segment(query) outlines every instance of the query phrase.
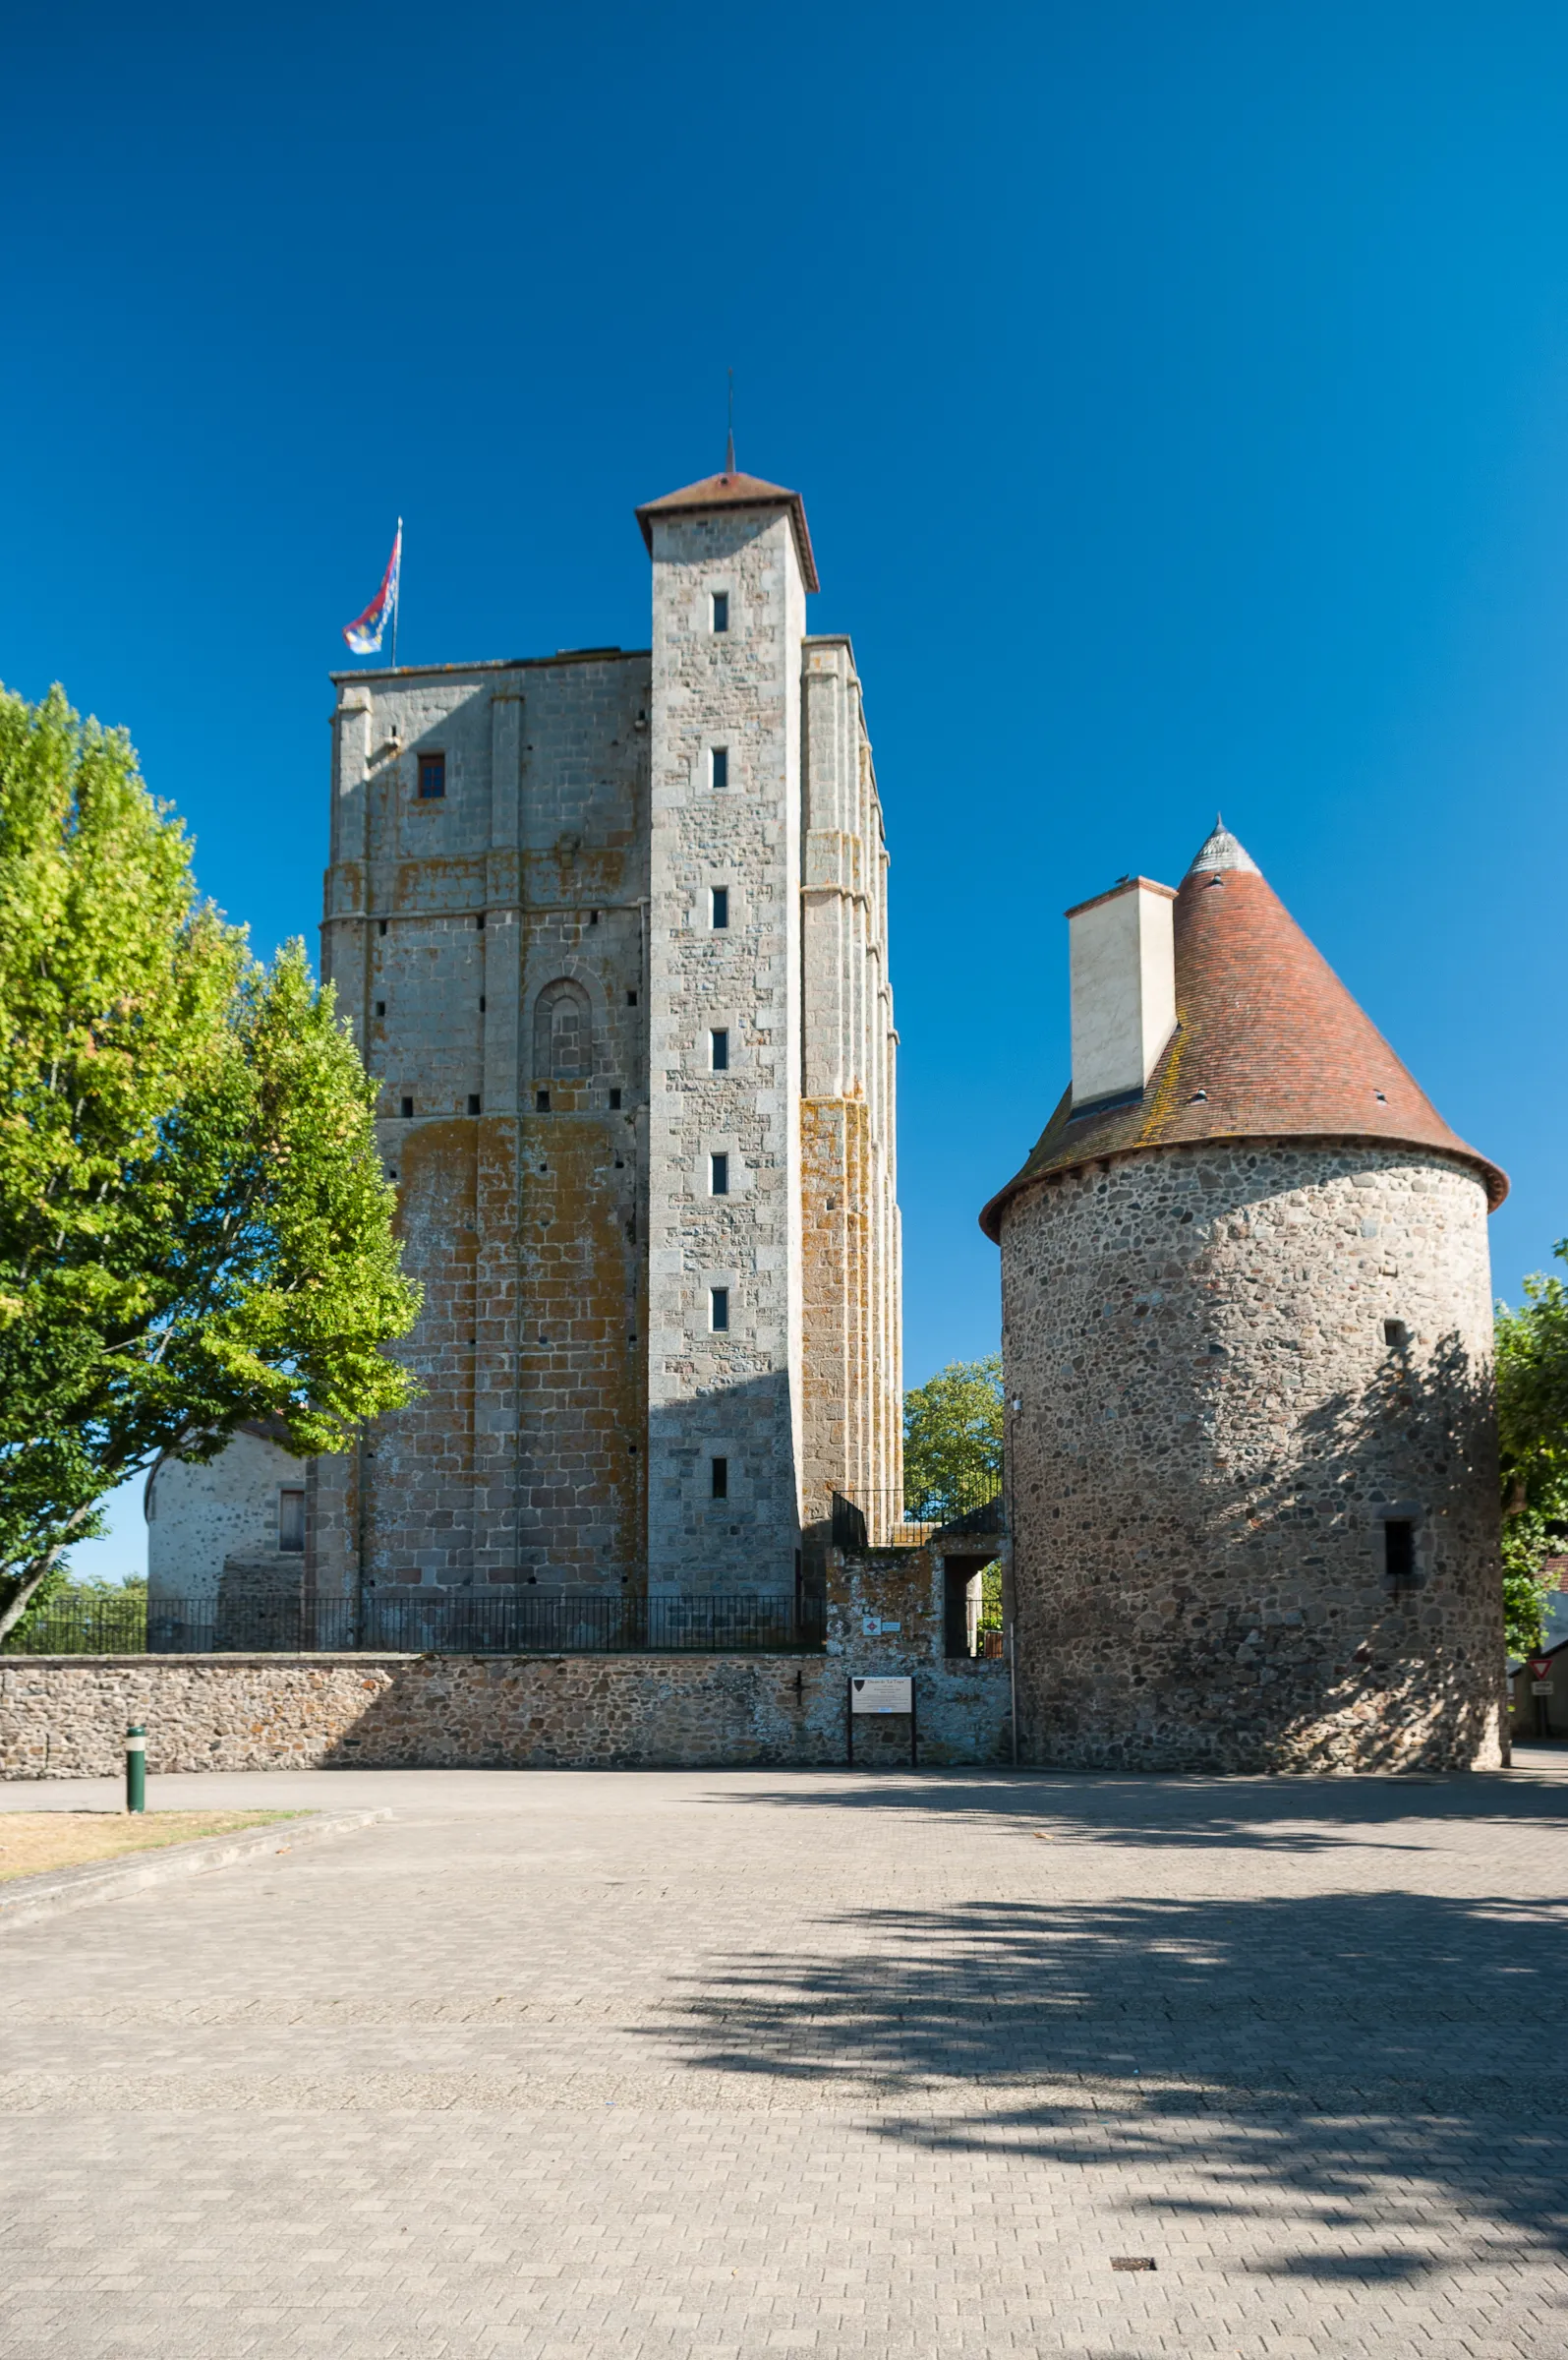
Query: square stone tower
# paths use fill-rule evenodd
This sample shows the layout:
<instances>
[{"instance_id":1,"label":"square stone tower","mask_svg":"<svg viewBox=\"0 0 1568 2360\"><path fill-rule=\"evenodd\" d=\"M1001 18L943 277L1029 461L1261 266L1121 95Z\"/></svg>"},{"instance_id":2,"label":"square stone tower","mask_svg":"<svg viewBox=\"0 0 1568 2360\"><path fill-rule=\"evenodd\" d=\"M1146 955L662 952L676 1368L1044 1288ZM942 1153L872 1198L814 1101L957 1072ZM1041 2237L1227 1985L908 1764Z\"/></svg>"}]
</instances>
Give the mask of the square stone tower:
<instances>
[{"instance_id":1,"label":"square stone tower","mask_svg":"<svg viewBox=\"0 0 1568 2360\"><path fill-rule=\"evenodd\" d=\"M339 675L322 963L380 1086L379 1138L426 1310L406 1349L423 1397L310 1473L308 1583L321 1599L409 1590L789 1594L807 1577L832 1490L892 1501L901 1481L900 1266L885 835L850 642L806 633L806 595L819 585L799 496L727 471L638 510L653 564L653 650Z\"/></svg>"}]
</instances>

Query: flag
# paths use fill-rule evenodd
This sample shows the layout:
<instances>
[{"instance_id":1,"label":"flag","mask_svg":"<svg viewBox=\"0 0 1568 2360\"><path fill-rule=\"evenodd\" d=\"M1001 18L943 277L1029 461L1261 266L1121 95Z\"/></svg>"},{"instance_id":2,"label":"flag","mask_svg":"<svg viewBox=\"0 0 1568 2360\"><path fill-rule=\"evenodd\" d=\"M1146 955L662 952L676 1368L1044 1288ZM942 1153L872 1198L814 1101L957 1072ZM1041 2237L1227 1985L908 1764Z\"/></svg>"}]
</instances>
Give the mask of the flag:
<instances>
[{"instance_id":1,"label":"flag","mask_svg":"<svg viewBox=\"0 0 1568 2360\"><path fill-rule=\"evenodd\" d=\"M377 594L371 604L357 620L343 628L343 635L350 649L357 654L367 654L379 651L387 620L395 617L398 597L401 550L402 521L399 517L390 559Z\"/></svg>"}]
</instances>

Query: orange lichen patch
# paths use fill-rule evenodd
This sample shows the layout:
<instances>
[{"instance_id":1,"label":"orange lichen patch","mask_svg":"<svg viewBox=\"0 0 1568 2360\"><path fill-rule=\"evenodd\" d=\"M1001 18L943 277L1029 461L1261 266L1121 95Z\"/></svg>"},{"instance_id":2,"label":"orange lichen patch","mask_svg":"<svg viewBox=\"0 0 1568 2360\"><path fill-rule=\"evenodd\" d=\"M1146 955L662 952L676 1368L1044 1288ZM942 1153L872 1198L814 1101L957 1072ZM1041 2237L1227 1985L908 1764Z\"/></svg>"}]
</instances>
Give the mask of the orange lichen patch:
<instances>
[{"instance_id":1,"label":"orange lichen patch","mask_svg":"<svg viewBox=\"0 0 1568 2360\"><path fill-rule=\"evenodd\" d=\"M829 1491L841 1490L854 1496L887 1488L886 1439L876 1406L879 1354L875 1316L875 1259L872 1240L870 1116L863 1098L802 1099L801 1138L803 1333L803 1485L807 1522L823 1514Z\"/></svg>"},{"instance_id":2,"label":"orange lichen patch","mask_svg":"<svg viewBox=\"0 0 1568 2360\"><path fill-rule=\"evenodd\" d=\"M519 1348L519 1496L531 1571L553 1582L635 1589L643 1577L646 1391L645 1316L641 1259L636 1246L636 1174L627 1130L617 1116L553 1112L525 1118L519 1259L524 1308Z\"/></svg>"},{"instance_id":3,"label":"orange lichen patch","mask_svg":"<svg viewBox=\"0 0 1568 2360\"><path fill-rule=\"evenodd\" d=\"M394 912L414 914L436 920L444 914L464 914L483 906L487 898L487 866L485 856L425 857L400 860L394 868L390 906Z\"/></svg>"}]
</instances>

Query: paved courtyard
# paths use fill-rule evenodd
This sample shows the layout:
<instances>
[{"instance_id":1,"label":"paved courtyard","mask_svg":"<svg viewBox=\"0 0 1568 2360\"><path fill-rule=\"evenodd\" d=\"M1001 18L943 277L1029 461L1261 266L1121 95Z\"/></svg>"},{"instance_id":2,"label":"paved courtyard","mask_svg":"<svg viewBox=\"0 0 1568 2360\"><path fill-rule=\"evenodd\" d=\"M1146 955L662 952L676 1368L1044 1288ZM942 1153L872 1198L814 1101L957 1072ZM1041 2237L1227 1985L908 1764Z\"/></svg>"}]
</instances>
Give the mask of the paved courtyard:
<instances>
[{"instance_id":1,"label":"paved courtyard","mask_svg":"<svg viewBox=\"0 0 1568 2360\"><path fill-rule=\"evenodd\" d=\"M30 2356L482 2356L873 2354L1561 2355L1568 2346L1568 2122L1560 2052L1568 2009L1568 1791L1546 1756L1536 1769L1464 1781L1190 1781L978 1774L319 1774L153 1780L152 1800L173 1806L389 1802L392 1822L0 1935L0 2353ZM110 1788L0 1788L0 1807L77 1804Z\"/></svg>"}]
</instances>

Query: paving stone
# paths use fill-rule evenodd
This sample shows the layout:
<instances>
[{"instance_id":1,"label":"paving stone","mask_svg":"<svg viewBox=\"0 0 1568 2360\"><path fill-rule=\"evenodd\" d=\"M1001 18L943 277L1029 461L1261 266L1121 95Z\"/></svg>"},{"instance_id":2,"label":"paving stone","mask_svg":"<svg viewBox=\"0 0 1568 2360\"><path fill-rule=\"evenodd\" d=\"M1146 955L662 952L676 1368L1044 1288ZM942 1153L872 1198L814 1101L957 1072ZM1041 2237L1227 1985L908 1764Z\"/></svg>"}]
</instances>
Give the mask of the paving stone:
<instances>
[{"instance_id":1,"label":"paving stone","mask_svg":"<svg viewBox=\"0 0 1568 2360\"><path fill-rule=\"evenodd\" d=\"M1360 1782L732 1772L297 1777L272 1781L279 1802L390 1800L394 1820L322 1847L10 1931L0 1946L0 2346L10 2360L153 2350L174 2360L593 2355L1070 2355L1075 2360L1160 2355L1559 2354L1568 2338L1562 2076L1551 2067L1564 1962L1565 1788L1534 1777ZM160 1802L254 1799L261 1778L159 1781ZM1113 2256L1143 2254L1155 2272L1112 2273Z\"/></svg>"}]
</instances>

